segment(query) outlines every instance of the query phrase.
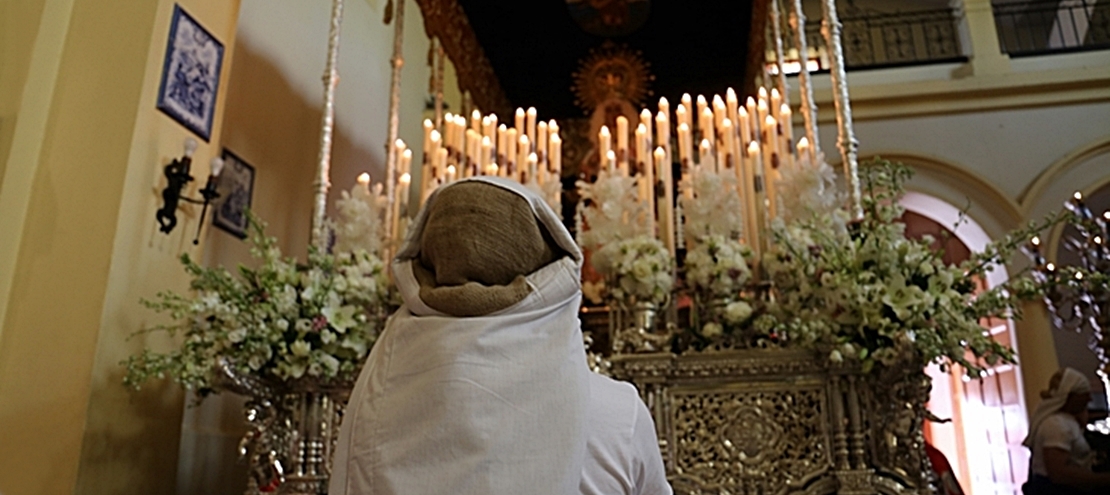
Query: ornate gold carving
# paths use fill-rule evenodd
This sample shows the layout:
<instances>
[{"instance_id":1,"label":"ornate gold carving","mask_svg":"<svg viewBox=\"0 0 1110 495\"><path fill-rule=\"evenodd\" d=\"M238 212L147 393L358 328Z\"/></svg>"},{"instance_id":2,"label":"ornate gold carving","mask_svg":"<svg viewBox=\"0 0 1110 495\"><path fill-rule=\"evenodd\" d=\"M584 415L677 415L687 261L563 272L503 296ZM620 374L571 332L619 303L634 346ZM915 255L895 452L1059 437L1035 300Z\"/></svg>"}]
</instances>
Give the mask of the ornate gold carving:
<instances>
[{"instance_id":1,"label":"ornate gold carving","mask_svg":"<svg viewBox=\"0 0 1110 495\"><path fill-rule=\"evenodd\" d=\"M830 367L824 356L805 351L785 349L752 349L723 352L703 352L678 355L667 353L612 356L612 376L635 383L653 415L659 432L660 446L676 494L873 494L932 493L928 462L923 453L921 426L928 393L928 379L916 364L880 370L866 376L849 367Z\"/></svg>"},{"instance_id":2,"label":"ornate gold carving","mask_svg":"<svg viewBox=\"0 0 1110 495\"><path fill-rule=\"evenodd\" d=\"M599 48L591 49L589 55L580 61L578 70L573 74L574 84L572 88L576 97L576 104L588 113L592 113L605 102L615 99L627 101L637 108L644 106L647 98L651 96L650 83L655 78L649 71L650 64L643 59L641 52L631 49L625 45L619 45L607 40Z\"/></svg>"},{"instance_id":3,"label":"ornate gold carving","mask_svg":"<svg viewBox=\"0 0 1110 495\"><path fill-rule=\"evenodd\" d=\"M484 113L496 113L503 116L512 115L512 107L462 8L456 0L415 0L424 17L425 31L428 37L438 37L447 55L451 60L455 68L461 92L469 92L475 105L482 109Z\"/></svg>"}]
</instances>

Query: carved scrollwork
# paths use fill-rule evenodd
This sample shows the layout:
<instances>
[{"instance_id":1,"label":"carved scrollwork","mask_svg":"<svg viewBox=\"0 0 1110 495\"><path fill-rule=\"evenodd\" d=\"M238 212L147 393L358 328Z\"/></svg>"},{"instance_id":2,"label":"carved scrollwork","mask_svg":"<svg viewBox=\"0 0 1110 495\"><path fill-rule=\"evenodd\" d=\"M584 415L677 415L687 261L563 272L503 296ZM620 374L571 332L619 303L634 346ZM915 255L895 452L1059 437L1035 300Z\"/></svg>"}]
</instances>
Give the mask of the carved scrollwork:
<instances>
[{"instance_id":1,"label":"carved scrollwork","mask_svg":"<svg viewBox=\"0 0 1110 495\"><path fill-rule=\"evenodd\" d=\"M699 352L680 355L665 353L612 356L612 376L636 383L653 414L659 431L660 445L674 489L678 494L888 494L931 493L930 467L923 449L922 421L929 390L928 378L916 364L878 369L867 375L848 365L831 367L823 356L807 351L784 349L748 350L725 352Z\"/></svg>"}]
</instances>

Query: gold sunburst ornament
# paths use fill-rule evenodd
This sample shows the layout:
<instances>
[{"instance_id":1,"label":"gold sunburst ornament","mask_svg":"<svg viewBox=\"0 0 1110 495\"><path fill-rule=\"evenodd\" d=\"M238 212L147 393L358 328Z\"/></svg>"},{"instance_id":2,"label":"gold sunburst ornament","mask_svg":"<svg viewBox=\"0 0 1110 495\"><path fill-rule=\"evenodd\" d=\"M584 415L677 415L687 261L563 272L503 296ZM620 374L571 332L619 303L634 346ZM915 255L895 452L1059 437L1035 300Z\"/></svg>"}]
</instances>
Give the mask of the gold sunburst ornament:
<instances>
[{"instance_id":1,"label":"gold sunburst ornament","mask_svg":"<svg viewBox=\"0 0 1110 495\"><path fill-rule=\"evenodd\" d=\"M649 85L655 78L650 72L650 64L642 58L642 53L625 45L619 45L607 40L600 47L592 49L588 55L580 61L578 70L573 74L574 82L572 89L575 94L577 105L589 114L603 102L616 98L625 100L636 106L642 106L648 97L653 95Z\"/></svg>"}]
</instances>

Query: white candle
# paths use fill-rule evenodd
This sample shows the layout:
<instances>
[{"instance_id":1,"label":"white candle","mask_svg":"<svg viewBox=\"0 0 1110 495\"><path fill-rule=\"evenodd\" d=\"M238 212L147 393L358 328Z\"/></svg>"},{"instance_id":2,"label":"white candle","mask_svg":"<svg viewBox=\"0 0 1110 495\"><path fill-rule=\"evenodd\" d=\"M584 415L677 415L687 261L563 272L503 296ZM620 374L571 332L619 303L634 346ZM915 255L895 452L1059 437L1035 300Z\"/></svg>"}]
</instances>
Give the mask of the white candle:
<instances>
[{"instance_id":1,"label":"white candle","mask_svg":"<svg viewBox=\"0 0 1110 495\"><path fill-rule=\"evenodd\" d=\"M751 129L751 120L746 108L744 107L738 107L738 118L737 118L739 137L739 142L742 151L747 149L743 144L752 140Z\"/></svg>"},{"instance_id":2,"label":"white candle","mask_svg":"<svg viewBox=\"0 0 1110 495\"><path fill-rule=\"evenodd\" d=\"M437 152L437 156L436 179L442 183L446 177L446 171L448 159L448 151L444 148L440 148ZM434 189L434 184L429 189Z\"/></svg>"},{"instance_id":3,"label":"white candle","mask_svg":"<svg viewBox=\"0 0 1110 495\"><path fill-rule=\"evenodd\" d=\"M736 165L736 158L734 150L735 146L735 135L733 131L732 121L726 117L721 124L721 133L724 138L723 142L722 151L723 160L718 165L718 170L730 169Z\"/></svg>"},{"instance_id":4,"label":"white candle","mask_svg":"<svg viewBox=\"0 0 1110 495\"><path fill-rule=\"evenodd\" d=\"M662 195L658 198L659 202L658 206L660 227L659 233L665 246L671 254L673 260L676 253L675 228L673 200L673 180L671 164L666 158L667 152L661 147L657 147L654 152L654 161L662 187Z\"/></svg>"},{"instance_id":5,"label":"white candle","mask_svg":"<svg viewBox=\"0 0 1110 495\"><path fill-rule=\"evenodd\" d=\"M687 123L683 123L678 126L677 131L681 171L684 178L689 173L689 169L692 164L691 162L693 158L692 153L692 134Z\"/></svg>"},{"instance_id":6,"label":"white candle","mask_svg":"<svg viewBox=\"0 0 1110 495\"><path fill-rule=\"evenodd\" d=\"M527 136L528 136L530 145L534 145L536 142L536 124L537 110L533 107L529 107L526 113ZM533 148L528 152L534 152Z\"/></svg>"},{"instance_id":7,"label":"white candle","mask_svg":"<svg viewBox=\"0 0 1110 495\"><path fill-rule=\"evenodd\" d=\"M491 114L487 117L489 120L489 127L490 131L489 136L493 137L493 133L499 128L499 120L497 114Z\"/></svg>"},{"instance_id":8,"label":"white candle","mask_svg":"<svg viewBox=\"0 0 1110 495\"><path fill-rule=\"evenodd\" d=\"M365 201L369 199L370 195L369 190L369 184L371 179L369 174L364 172L357 177L357 183L352 189L350 193L352 197L361 199Z\"/></svg>"},{"instance_id":9,"label":"white candle","mask_svg":"<svg viewBox=\"0 0 1110 495\"><path fill-rule=\"evenodd\" d=\"M538 183L538 179L537 175L538 169L538 158L536 153L529 153L527 157L526 156L528 175L526 183Z\"/></svg>"},{"instance_id":10,"label":"white candle","mask_svg":"<svg viewBox=\"0 0 1110 495\"><path fill-rule=\"evenodd\" d=\"M669 102L666 97L660 97L658 104L658 113L669 116L670 114Z\"/></svg>"},{"instance_id":11,"label":"white candle","mask_svg":"<svg viewBox=\"0 0 1110 495\"><path fill-rule=\"evenodd\" d=\"M549 134L555 134L559 132L559 127L556 121L557 120L552 119L548 121L548 126Z\"/></svg>"},{"instance_id":12,"label":"white candle","mask_svg":"<svg viewBox=\"0 0 1110 495\"><path fill-rule=\"evenodd\" d=\"M519 137L517 144L517 162L520 166L522 170L527 170L529 154L532 154L531 149L531 141L527 135L523 135ZM519 174L517 174L518 180L519 178Z\"/></svg>"},{"instance_id":13,"label":"white candle","mask_svg":"<svg viewBox=\"0 0 1110 495\"><path fill-rule=\"evenodd\" d=\"M731 87L726 90L726 96L725 100L727 117L733 122L734 126L739 127L739 119L738 112L739 104L736 92Z\"/></svg>"},{"instance_id":14,"label":"white candle","mask_svg":"<svg viewBox=\"0 0 1110 495\"><path fill-rule=\"evenodd\" d=\"M702 139L699 148L699 170L704 171L714 171L715 165L713 162L712 153L713 148L708 139Z\"/></svg>"},{"instance_id":15,"label":"white candle","mask_svg":"<svg viewBox=\"0 0 1110 495\"><path fill-rule=\"evenodd\" d=\"M490 174L489 170L492 163L491 157L493 152L491 140L489 136L483 136L481 142L479 159L478 163L479 169L484 173L492 175L497 175L494 173Z\"/></svg>"},{"instance_id":16,"label":"white candle","mask_svg":"<svg viewBox=\"0 0 1110 495\"><path fill-rule=\"evenodd\" d=\"M606 153L605 158L605 168L607 172L611 175L616 173L616 153L610 150Z\"/></svg>"},{"instance_id":17,"label":"white candle","mask_svg":"<svg viewBox=\"0 0 1110 495\"><path fill-rule=\"evenodd\" d=\"M405 217L409 217L409 200L410 192L411 174L406 172L399 177L399 199L401 216ZM398 232L403 235L405 231Z\"/></svg>"},{"instance_id":18,"label":"white candle","mask_svg":"<svg viewBox=\"0 0 1110 495\"><path fill-rule=\"evenodd\" d=\"M471 125L471 129L479 133L482 131L481 122L482 124L482 116L479 110L476 109L472 111L470 121Z\"/></svg>"},{"instance_id":19,"label":"white candle","mask_svg":"<svg viewBox=\"0 0 1110 495\"><path fill-rule=\"evenodd\" d=\"M456 171L456 167L453 165L449 165L446 169L446 175L445 182L449 184L455 181L457 172Z\"/></svg>"},{"instance_id":20,"label":"white candle","mask_svg":"<svg viewBox=\"0 0 1110 495\"><path fill-rule=\"evenodd\" d=\"M626 171L628 167L629 154L628 151L628 120L623 116L616 117L617 153L618 165L622 170Z\"/></svg>"},{"instance_id":21,"label":"white candle","mask_svg":"<svg viewBox=\"0 0 1110 495\"><path fill-rule=\"evenodd\" d=\"M648 136L651 137L652 119L653 117L651 111L646 108L643 108L640 114L640 124L645 126L648 131Z\"/></svg>"},{"instance_id":22,"label":"white candle","mask_svg":"<svg viewBox=\"0 0 1110 495\"><path fill-rule=\"evenodd\" d=\"M772 114L777 120L779 117L779 113L782 103L782 98L778 88L772 88L770 92L771 96L770 101L770 107Z\"/></svg>"},{"instance_id":23,"label":"white candle","mask_svg":"<svg viewBox=\"0 0 1110 495\"><path fill-rule=\"evenodd\" d=\"M506 151L507 143L506 145L507 128L505 124L501 124L498 128L496 146L496 162L503 167L506 162Z\"/></svg>"},{"instance_id":24,"label":"white candle","mask_svg":"<svg viewBox=\"0 0 1110 495\"><path fill-rule=\"evenodd\" d=\"M761 251L761 244L762 232L765 227L763 223L765 205L764 200L765 196L759 142L752 141L748 147L748 153L752 167L750 168L751 184L753 189L748 202L749 210L751 214L753 227L749 233L749 246L755 255L759 255Z\"/></svg>"},{"instance_id":25,"label":"white candle","mask_svg":"<svg viewBox=\"0 0 1110 495\"><path fill-rule=\"evenodd\" d=\"M517 128L509 128L506 133L506 149L505 151L507 174L511 174L515 173L518 164L517 157L518 132Z\"/></svg>"},{"instance_id":26,"label":"white candle","mask_svg":"<svg viewBox=\"0 0 1110 495\"><path fill-rule=\"evenodd\" d=\"M747 127L749 131L749 135L744 137L745 141L756 140L760 129L760 125L758 118L757 105L754 98L748 97L745 108L749 119Z\"/></svg>"},{"instance_id":27,"label":"white candle","mask_svg":"<svg viewBox=\"0 0 1110 495\"><path fill-rule=\"evenodd\" d=\"M549 151L550 155L549 168L557 180L561 178L561 147L562 141L558 133L551 133Z\"/></svg>"},{"instance_id":28,"label":"white candle","mask_svg":"<svg viewBox=\"0 0 1110 495\"><path fill-rule=\"evenodd\" d=\"M676 121L679 126L684 124L688 127L690 126L688 113L688 108L684 104L680 104L676 110Z\"/></svg>"},{"instance_id":29,"label":"white candle","mask_svg":"<svg viewBox=\"0 0 1110 495\"><path fill-rule=\"evenodd\" d=\"M780 116L779 121L784 138L786 142L786 150L793 146L793 133L792 112L790 108L787 104L782 104L780 110Z\"/></svg>"},{"instance_id":30,"label":"white candle","mask_svg":"<svg viewBox=\"0 0 1110 495\"><path fill-rule=\"evenodd\" d=\"M803 136L799 140L797 144L797 154L799 160L806 160L810 159L809 153L810 153L809 147L809 143L807 137ZM816 165L815 163L811 165Z\"/></svg>"},{"instance_id":31,"label":"white candle","mask_svg":"<svg viewBox=\"0 0 1110 495\"><path fill-rule=\"evenodd\" d=\"M548 126L546 122L540 122L537 124L536 151L539 162L540 165L546 168L546 163L548 159L547 153L548 139Z\"/></svg>"},{"instance_id":32,"label":"white candle","mask_svg":"<svg viewBox=\"0 0 1110 495\"><path fill-rule=\"evenodd\" d=\"M719 128L724 118L727 118L726 111L726 107L723 99L718 95L714 95L712 106L715 126Z\"/></svg>"},{"instance_id":33,"label":"white candle","mask_svg":"<svg viewBox=\"0 0 1110 495\"><path fill-rule=\"evenodd\" d=\"M655 145L664 148L666 155L666 161L670 161L672 158L670 142L670 127L668 114L661 109L656 116L656 134ZM660 106L663 107L666 102L665 98L660 100Z\"/></svg>"},{"instance_id":34,"label":"white candle","mask_svg":"<svg viewBox=\"0 0 1110 495\"><path fill-rule=\"evenodd\" d=\"M644 201L646 202L646 209L645 214L648 233L654 238L658 237L655 230L655 215L656 211L655 206L656 201L655 192L655 176L654 165L651 153L646 148L644 152L643 164L639 180L643 182L642 188Z\"/></svg>"},{"instance_id":35,"label":"white candle","mask_svg":"<svg viewBox=\"0 0 1110 495\"><path fill-rule=\"evenodd\" d=\"M599 156L603 164L604 164L612 145L610 131L608 127L602 124L598 134Z\"/></svg>"},{"instance_id":36,"label":"white candle","mask_svg":"<svg viewBox=\"0 0 1110 495\"><path fill-rule=\"evenodd\" d=\"M707 99L702 95L698 95L696 102L696 115L700 118L704 112L704 111L708 106Z\"/></svg>"},{"instance_id":37,"label":"white candle","mask_svg":"<svg viewBox=\"0 0 1110 495\"><path fill-rule=\"evenodd\" d=\"M433 122L429 119L425 119L423 122L424 138L422 150L423 150L423 160L425 163L429 161L430 157L431 139L431 134L433 131Z\"/></svg>"},{"instance_id":38,"label":"white candle","mask_svg":"<svg viewBox=\"0 0 1110 495\"><path fill-rule=\"evenodd\" d=\"M451 132L453 128L454 120L453 114L447 112L444 116L443 128L442 132L443 136L443 145L449 148L453 148L453 133Z\"/></svg>"},{"instance_id":39,"label":"white candle","mask_svg":"<svg viewBox=\"0 0 1110 495\"><path fill-rule=\"evenodd\" d=\"M635 131L635 141L636 159L639 165L638 168L642 169L645 163L650 162L648 155L649 146L646 139L647 129L645 125L641 123L637 127Z\"/></svg>"},{"instance_id":40,"label":"white candle","mask_svg":"<svg viewBox=\"0 0 1110 495\"><path fill-rule=\"evenodd\" d=\"M704 108L700 116L699 125L702 133L701 138L709 142L711 146L716 145L716 136L714 126L714 113L708 108Z\"/></svg>"},{"instance_id":41,"label":"white candle","mask_svg":"<svg viewBox=\"0 0 1110 495\"><path fill-rule=\"evenodd\" d=\"M517 131L518 135L523 135L525 132L525 111L521 108L517 108L515 114L514 127Z\"/></svg>"}]
</instances>

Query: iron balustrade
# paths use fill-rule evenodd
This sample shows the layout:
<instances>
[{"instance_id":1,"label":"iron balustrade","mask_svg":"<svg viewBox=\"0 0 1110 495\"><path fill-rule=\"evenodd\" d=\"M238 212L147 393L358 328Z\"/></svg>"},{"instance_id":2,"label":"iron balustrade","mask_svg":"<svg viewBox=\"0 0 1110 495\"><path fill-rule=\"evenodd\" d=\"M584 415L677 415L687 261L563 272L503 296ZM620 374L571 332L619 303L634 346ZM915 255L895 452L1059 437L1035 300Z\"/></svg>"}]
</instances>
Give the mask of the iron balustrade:
<instances>
[{"instance_id":1,"label":"iron balustrade","mask_svg":"<svg viewBox=\"0 0 1110 495\"><path fill-rule=\"evenodd\" d=\"M846 69L853 70L965 61L966 57L962 51L959 32L960 12L952 9L897 13L858 12L842 14L841 19ZM809 66L812 71L828 70L828 54L824 38L820 32L821 26L817 19L811 19L806 28ZM799 58L792 35L784 36L784 47L788 52L784 64L786 73L798 73Z\"/></svg>"},{"instance_id":2,"label":"iron balustrade","mask_svg":"<svg viewBox=\"0 0 1110 495\"><path fill-rule=\"evenodd\" d=\"M1011 1L993 1L993 10L1002 52L1012 56L1026 56L1062 52L1103 49L1110 48L1110 2L1089 0L1031 1Z\"/></svg>"}]
</instances>

